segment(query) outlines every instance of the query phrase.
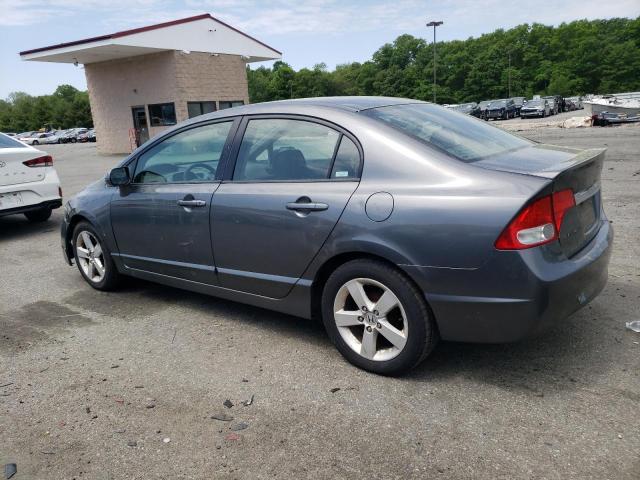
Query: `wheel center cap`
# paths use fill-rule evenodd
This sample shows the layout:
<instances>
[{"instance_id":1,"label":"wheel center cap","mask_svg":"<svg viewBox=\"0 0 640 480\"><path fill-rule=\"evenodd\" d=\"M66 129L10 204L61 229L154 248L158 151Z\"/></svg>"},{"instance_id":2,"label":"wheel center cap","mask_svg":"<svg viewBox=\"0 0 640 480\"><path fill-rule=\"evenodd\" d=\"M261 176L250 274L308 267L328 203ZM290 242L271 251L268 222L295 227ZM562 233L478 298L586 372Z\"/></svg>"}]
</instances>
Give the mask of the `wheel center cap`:
<instances>
[{"instance_id":1,"label":"wheel center cap","mask_svg":"<svg viewBox=\"0 0 640 480\"><path fill-rule=\"evenodd\" d=\"M375 325L377 321L375 316L373 313L369 312L368 312L364 314L364 317L367 324L371 325Z\"/></svg>"}]
</instances>

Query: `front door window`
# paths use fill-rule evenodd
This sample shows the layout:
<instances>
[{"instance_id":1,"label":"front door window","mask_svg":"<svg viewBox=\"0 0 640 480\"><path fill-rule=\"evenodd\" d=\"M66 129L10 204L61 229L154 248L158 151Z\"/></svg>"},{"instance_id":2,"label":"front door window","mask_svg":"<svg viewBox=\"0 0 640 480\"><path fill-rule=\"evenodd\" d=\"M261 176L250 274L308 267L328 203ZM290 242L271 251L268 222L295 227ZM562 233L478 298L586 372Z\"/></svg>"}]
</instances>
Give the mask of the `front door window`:
<instances>
[{"instance_id":1,"label":"front door window","mask_svg":"<svg viewBox=\"0 0 640 480\"><path fill-rule=\"evenodd\" d=\"M132 182L138 184L155 183L191 183L212 182L216 177L216 173L226 140L232 125L231 121L200 126L178 133L162 141L145 152L138 158Z\"/></svg>"}]
</instances>

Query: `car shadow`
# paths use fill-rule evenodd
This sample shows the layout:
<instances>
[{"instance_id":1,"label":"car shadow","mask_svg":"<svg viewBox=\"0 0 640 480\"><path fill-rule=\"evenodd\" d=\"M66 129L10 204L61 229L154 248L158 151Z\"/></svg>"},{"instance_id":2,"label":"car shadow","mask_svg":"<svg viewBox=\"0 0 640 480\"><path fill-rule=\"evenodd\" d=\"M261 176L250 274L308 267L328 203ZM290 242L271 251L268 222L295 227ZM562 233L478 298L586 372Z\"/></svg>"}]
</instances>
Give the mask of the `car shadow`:
<instances>
[{"instance_id":1,"label":"car shadow","mask_svg":"<svg viewBox=\"0 0 640 480\"><path fill-rule=\"evenodd\" d=\"M599 299L545 333L517 343L507 344L468 344L442 341L422 365L398 379L403 382L429 384L445 383L455 378L494 385L505 390L542 397L563 390L580 388L596 370L599 375L613 367L610 362L611 346L603 343L615 341L615 336L604 337L602 330L607 327L600 319L607 316L606 301ZM142 306L138 314L151 315L155 311L178 304L192 311L271 331L297 342L303 341L322 348L333 348L321 322L317 320L309 320L210 296L178 289L128 277L123 286L117 293L98 292L98 297L83 294L65 299L66 303L97 311L104 309L105 314L126 317L128 313L118 311L114 296L129 295L128 300L116 302L128 309L139 302ZM336 361L340 361L336 353Z\"/></svg>"},{"instance_id":2,"label":"car shadow","mask_svg":"<svg viewBox=\"0 0 640 480\"><path fill-rule=\"evenodd\" d=\"M0 217L0 242L20 239L38 234L50 233L59 230L62 219L62 213L58 211L54 210L50 219L44 222L31 222L22 214L11 215Z\"/></svg>"},{"instance_id":3,"label":"car shadow","mask_svg":"<svg viewBox=\"0 0 640 480\"><path fill-rule=\"evenodd\" d=\"M130 277L124 277L122 287L116 292L95 292L95 295L87 296L85 292L79 292L64 299L65 303L102 314L127 318L145 315L152 315L158 311L178 304L195 313L218 318L224 318L248 326L275 331L279 334L296 341L302 340L315 345L324 345L329 349L330 343L321 322L310 320L199 293L183 290ZM141 305L139 311L132 310L133 305ZM130 298L122 302L123 294ZM119 302L114 302L114 297L120 297Z\"/></svg>"},{"instance_id":4,"label":"car shadow","mask_svg":"<svg viewBox=\"0 0 640 480\"><path fill-rule=\"evenodd\" d=\"M614 367L611 361L612 352L616 347L611 345L621 341L613 335L605 335L606 323L600 320L607 316L605 301L596 301L541 334L516 343L504 344L470 344L451 342L441 342L428 359L405 377L406 380L437 383L458 377L480 383L491 384L509 391L535 395L541 397L554 394L559 391L582 388L592 380L593 375L601 375Z\"/></svg>"}]
</instances>

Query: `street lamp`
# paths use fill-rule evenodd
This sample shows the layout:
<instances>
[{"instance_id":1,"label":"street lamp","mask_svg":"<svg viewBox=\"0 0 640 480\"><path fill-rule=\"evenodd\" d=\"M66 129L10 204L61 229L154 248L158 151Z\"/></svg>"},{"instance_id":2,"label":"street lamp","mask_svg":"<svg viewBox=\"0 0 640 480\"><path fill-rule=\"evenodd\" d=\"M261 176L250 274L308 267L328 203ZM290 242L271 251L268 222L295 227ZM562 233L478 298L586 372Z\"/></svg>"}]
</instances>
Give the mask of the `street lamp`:
<instances>
[{"instance_id":1,"label":"street lamp","mask_svg":"<svg viewBox=\"0 0 640 480\"><path fill-rule=\"evenodd\" d=\"M508 69L508 93L510 99L511 97L511 52L509 52L508 55L509 68Z\"/></svg>"},{"instance_id":2,"label":"street lamp","mask_svg":"<svg viewBox=\"0 0 640 480\"><path fill-rule=\"evenodd\" d=\"M426 24L426 26L429 27L433 26L433 39L434 37L433 46L434 56L433 77L434 75L433 82L433 102L436 103L436 84L437 80L436 73L436 27L442 25L444 21L432 21Z\"/></svg>"}]
</instances>

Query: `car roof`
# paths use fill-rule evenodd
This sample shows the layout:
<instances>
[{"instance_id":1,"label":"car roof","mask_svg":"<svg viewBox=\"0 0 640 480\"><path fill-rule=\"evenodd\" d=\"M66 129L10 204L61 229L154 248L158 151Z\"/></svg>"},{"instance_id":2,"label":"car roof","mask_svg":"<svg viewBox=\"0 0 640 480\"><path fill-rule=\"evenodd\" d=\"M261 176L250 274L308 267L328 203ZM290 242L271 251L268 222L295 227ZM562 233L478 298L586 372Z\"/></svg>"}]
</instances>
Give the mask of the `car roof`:
<instances>
[{"instance_id":1,"label":"car roof","mask_svg":"<svg viewBox=\"0 0 640 480\"><path fill-rule=\"evenodd\" d=\"M252 104L233 108L240 114L249 114L255 111L260 111L260 113L270 110L277 112L282 106L303 106L320 107L353 112L357 112L374 108L397 105L421 103L429 103L413 99L391 97L369 96L338 96L334 97L320 97L293 99Z\"/></svg>"}]
</instances>

